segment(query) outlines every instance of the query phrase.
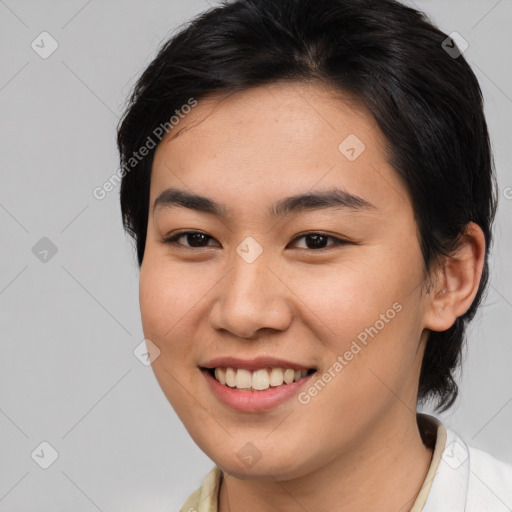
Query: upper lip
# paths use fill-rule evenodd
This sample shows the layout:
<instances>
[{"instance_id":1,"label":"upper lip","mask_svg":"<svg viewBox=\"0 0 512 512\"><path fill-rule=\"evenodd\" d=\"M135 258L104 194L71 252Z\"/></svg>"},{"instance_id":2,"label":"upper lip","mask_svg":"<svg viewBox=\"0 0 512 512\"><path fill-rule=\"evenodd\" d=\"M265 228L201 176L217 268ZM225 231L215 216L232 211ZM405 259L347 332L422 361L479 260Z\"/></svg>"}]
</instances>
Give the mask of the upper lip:
<instances>
[{"instance_id":1,"label":"upper lip","mask_svg":"<svg viewBox=\"0 0 512 512\"><path fill-rule=\"evenodd\" d=\"M233 368L251 370L256 370L264 368L290 368L296 370L308 370L315 367L308 366L278 358L268 357L259 357L252 359L243 359L231 357L217 357L206 362L199 366L209 369L220 367L225 368L229 367Z\"/></svg>"}]
</instances>

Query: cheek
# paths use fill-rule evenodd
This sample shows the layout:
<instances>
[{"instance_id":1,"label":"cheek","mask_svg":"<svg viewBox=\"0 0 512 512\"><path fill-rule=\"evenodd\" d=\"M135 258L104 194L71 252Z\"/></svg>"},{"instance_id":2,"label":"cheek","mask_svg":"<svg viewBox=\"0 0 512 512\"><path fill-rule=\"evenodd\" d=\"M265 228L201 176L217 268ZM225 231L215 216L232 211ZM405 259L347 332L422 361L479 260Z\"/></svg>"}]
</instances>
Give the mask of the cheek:
<instances>
[{"instance_id":1,"label":"cheek","mask_svg":"<svg viewBox=\"0 0 512 512\"><path fill-rule=\"evenodd\" d=\"M142 322L145 336L150 338L153 336L161 339L163 334L172 325L170 316L176 311L175 307L177 303L175 290L169 288L166 284L163 279L158 279L158 269L151 265L144 262L140 275L139 284L139 300Z\"/></svg>"},{"instance_id":2,"label":"cheek","mask_svg":"<svg viewBox=\"0 0 512 512\"><path fill-rule=\"evenodd\" d=\"M393 308L393 304L401 299L403 285L398 278L387 275L373 263L369 265L362 256L359 261L353 260L323 268L319 267L308 269L307 274L290 276L288 280L293 283L293 289L303 306L301 314L309 318L309 322L315 326L314 330L324 334L325 341L330 340L334 343L336 349L343 349L345 344L379 320L381 315L390 310L387 317L393 317L396 312Z\"/></svg>"},{"instance_id":3,"label":"cheek","mask_svg":"<svg viewBox=\"0 0 512 512\"><path fill-rule=\"evenodd\" d=\"M182 390L191 387L192 376L189 365L183 364L187 359L189 353L186 332L190 338L193 334L187 320L187 314L192 307L185 293L187 282L175 272L171 272L170 265L163 265L154 258L145 256L141 269L139 283L139 297L142 325L145 338L151 340L159 349L159 354L152 362L152 369L161 388L170 403L180 416L190 409L187 393Z\"/></svg>"},{"instance_id":4,"label":"cheek","mask_svg":"<svg viewBox=\"0 0 512 512\"><path fill-rule=\"evenodd\" d=\"M139 300L144 330L156 334L161 339L165 338L166 332L170 335L175 330L175 326L179 320L187 322L187 315L192 309L197 301L196 297L200 291L197 284L201 282L197 277L197 273L183 272L178 265L171 264L163 258L153 255L150 249L146 254L141 269L139 283Z\"/></svg>"},{"instance_id":5,"label":"cheek","mask_svg":"<svg viewBox=\"0 0 512 512\"><path fill-rule=\"evenodd\" d=\"M175 342L178 334L187 320L187 314L193 307L192 299L186 291L189 284L182 276L172 270L169 265L164 265L149 257L145 257L141 269L139 283L139 300L144 336L152 341L159 348L164 359L180 350L181 344Z\"/></svg>"},{"instance_id":6,"label":"cheek","mask_svg":"<svg viewBox=\"0 0 512 512\"><path fill-rule=\"evenodd\" d=\"M416 347L414 338L410 335L410 310L405 307L377 332L370 330L358 330L366 335L365 344L356 337L348 335L337 339L331 338L331 344L326 352L325 365L317 377L299 398L304 420L309 427L316 429L320 423L324 438L333 440L332 448L336 447L338 438L340 447L363 439L370 428L393 409L401 410L415 391L415 359ZM312 452L326 450L324 441L317 437L313 440ZM328 457L328 449L324 455Z\"/></svg>"},{"instance_id":7,"label":"cheek","mask_svg":"<svg viewBox=\"0 0 512 512\"><path fill-rule=\"evenodd\" d=\"M300 282L301 288L300 294L306 306L300 314L303 319L308 318L308 322L323 345L322 369L328 382L324 387L318 385L319 392L313 388L311 396L306 396L305 401L310 399L318 404L339 403L342 411L361 411L361 406L372 409L389 400L395 400L393 392L397 392L404 383L410 384L411 376L415 369L420 328L417 294L411 293L416 277L406 272L400 272L400 264L387 262L375 263L370 265L362 262L331 271L328 281L320 276L320 272ZM324 398L312 400L318 394Z\"/></svg>"}]
</instances>

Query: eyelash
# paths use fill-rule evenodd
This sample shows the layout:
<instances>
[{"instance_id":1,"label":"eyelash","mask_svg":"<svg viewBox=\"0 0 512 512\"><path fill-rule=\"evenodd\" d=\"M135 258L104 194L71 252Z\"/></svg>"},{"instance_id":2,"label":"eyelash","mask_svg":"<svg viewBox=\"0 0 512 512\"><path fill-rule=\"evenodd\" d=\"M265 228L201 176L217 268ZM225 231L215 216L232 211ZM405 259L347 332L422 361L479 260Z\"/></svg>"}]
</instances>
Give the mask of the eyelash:
<instances>
[{"instance_id":1,"label":"eyelash","mask_svg":"<svg viewBox=\"0 0 512 512\"><path fill-rule=\"evenodd\" d=\"M308 232L300 235L291 241L293 243L305 237L317 235L329 239L334 240L334 244L323 248L318 249L300 248L300 250L319 252L323 252L337 246L349 244L348 241L319 232ZM189 250L201 250L211 246L197 247L189 247L179 243L176 241L185 236L193 234L202 234L208 239L214 239L214 238L199 231L185 231L166 238L162 238L161 242L167 245L173 245L182 247Z\"/></svg>"}]
</instances>

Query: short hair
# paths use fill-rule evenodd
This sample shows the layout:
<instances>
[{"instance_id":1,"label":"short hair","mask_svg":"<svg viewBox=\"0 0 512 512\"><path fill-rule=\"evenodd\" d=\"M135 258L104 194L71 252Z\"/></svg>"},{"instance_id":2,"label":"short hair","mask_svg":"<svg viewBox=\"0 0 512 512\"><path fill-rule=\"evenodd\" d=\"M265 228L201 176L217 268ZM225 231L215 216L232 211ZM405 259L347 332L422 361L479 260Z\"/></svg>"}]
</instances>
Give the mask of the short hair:
<instances>
[{"instance_id":1,"label":"short hair","mask_svg":"<svg viewBox=\"0 0 512 512\"><path fill-rule=\"evenodd\" d=\"M352 97L372 115L385 138L387 160L406 186L413 206L426 277L459 247L467 224L472 221L479 225L485 237L486 247L484 266L477 293L469 309L444 332L430 331L419 377L418 402L436 400L436 410L444 411L452 406L459 392L454 373L460 366L467 326L479 306L489 278L488 258L498 194L493 159L483 107L483 96L476 77L461 52L449 52L447 46L454 48L453 40L435 26L424 13L392 0L237 0L206 10L176 32L161 48L136 83L118 127L117 139L121 166L125 170L134 153L143 146L157 126L165 126L172 114L192 98L198 100L214 92L230 93L276 82L318 81ZM121 211L124 228L135 241L139 266L143 260L147 230L153 149L124 173L120 190Z\"/></svg>"}]
</instances>

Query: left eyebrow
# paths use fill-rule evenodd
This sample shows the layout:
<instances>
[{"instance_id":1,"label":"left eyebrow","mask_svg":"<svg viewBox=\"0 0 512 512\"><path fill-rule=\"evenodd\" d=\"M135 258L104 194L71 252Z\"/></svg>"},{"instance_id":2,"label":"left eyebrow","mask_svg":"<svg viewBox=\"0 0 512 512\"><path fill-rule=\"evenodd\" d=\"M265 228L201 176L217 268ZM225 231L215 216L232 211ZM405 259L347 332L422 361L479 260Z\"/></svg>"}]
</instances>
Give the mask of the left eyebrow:
<instances>
[{"instance_id":1,"label":"left eyebrow","mask_svg":"<svg viewBox=\"0 0 512 512\"><path fill-rule=\"evenodd\" d=\"M271 205L267 212L270 217L282 217L301 212L330 208L351 211L361 211L378 209L375 205L364 199L340 188L334 188L317 192L309 192L283 198ZM155 199L153 209L179 206L225 218L229 217L227 207L207 197L199 195L175 188L168 188Z\"/></svg>"},{"instance_id":2,"label":"left eyebrow","mask_svg":"<svg viewBox=\"0 0 512 512\"><path fill-rule=\"evenodd\" d=\"M276 217L280 217L299 212L330 208L335 209L342 209L350 211L360 211L377 209L375 205L366 200L343 189L339 188L334 188L326 190L312 193L306 193L283 198L272 205L269 209L269 215Z\"/></svg>"}]
</instances>

